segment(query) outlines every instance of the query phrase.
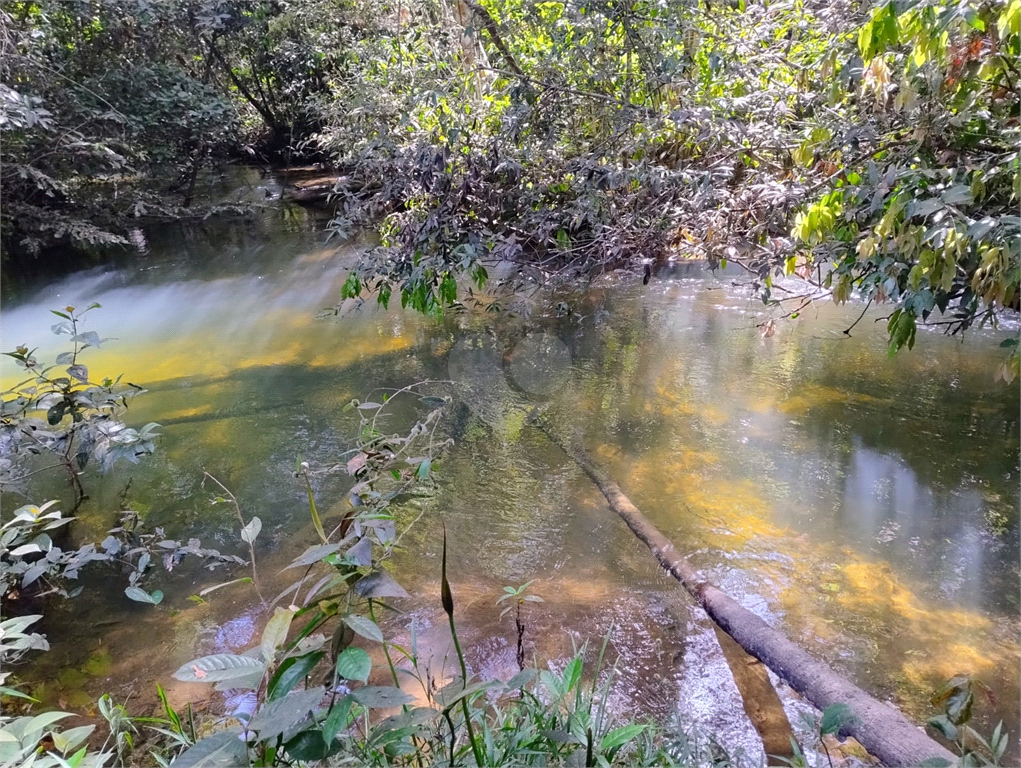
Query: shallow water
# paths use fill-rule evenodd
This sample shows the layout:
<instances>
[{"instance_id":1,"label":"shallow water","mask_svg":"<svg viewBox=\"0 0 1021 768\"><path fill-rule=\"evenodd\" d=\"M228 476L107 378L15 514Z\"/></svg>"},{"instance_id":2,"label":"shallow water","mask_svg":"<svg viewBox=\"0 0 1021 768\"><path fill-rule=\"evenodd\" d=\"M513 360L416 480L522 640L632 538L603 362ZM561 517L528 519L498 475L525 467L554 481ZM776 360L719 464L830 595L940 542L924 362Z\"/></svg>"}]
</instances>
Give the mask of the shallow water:
<instances>
[{"instance_id":1,"label":"shallow water","mask_svg":"<svg viewBox=\"0 0 1021 768\"><path fill-rule=\"evenodd\" d=\"M100 302L87 327L115 339L86 355L93 374L124 376L149 390L130 405L128 423L160 422L165 435L154 457L83 479L90 494L73 535L101 538L122 502L141 513L147 524L239 554L236 519L200 483L206 469L235 491L246 515L263 519L256 555L268 596L292 581L275 573L314 540L301 487L292 474L296 455L327 464L351 446L357 420L342 408L353 397L427 378L454 380L435 389L455 398L445 421L456 442L435 468L439 486L406 538L394 572L414 597L386 629L403 638L411 621L441 677L448 638L437 598L441 515L451 540L451 578L472 667L483 675L508 677L516 671L513 626L494 604L504 585L528 582L545 603L528 606L526 651L541 663L562 664L574 645L608 635L621 672L613 704L620 711L713 730L752 753L761 749L706 618L609 510L596 489L541 432L524 424L525 409L542 402L556 428L576 436L655 524L731 595L881 699L890 699L919 721L932 714L930 693L954 673L973 673L989 686L995 700L977 703L979 730L987 732L1001 718L1013 732L1019 720L1019 388L993 382L1004 331L972 331L965 342L921 331L914 351L888 358L880 310L870 310L848 338L843 332L861 309L820 304L762 339L763 306L733 279L690 266L663 271L646 288L631 276L606 277L575 293L522 299L513 313L451 312L438 321L394 310L346 306L338 318L317 319L316 311L335 303L360 245L327 243L303 213L282 208L246 224L152 232L137 262L74 274L7 299L2 316L5 350L24 342L44 360L57 354L48 308ZM92 572L76 601L56 609L45 626L54 650L24 674L45 703L85 708L100 691L145 698L159 680L178 702L207 691L171 681L173 669L198 654L254 645L266 617L248 586L223 589L198 606L187 596L244 572L210 573L186 564L145 584L168 595L158 609L129 602L117 575ZM3 496L3 509L67 494L58 477L42 475ZM316 481L317 504L330 517L344 512L346 480L336 473ZM781 685L793 721L806 706Z\"/></svg>"}]
</instances>

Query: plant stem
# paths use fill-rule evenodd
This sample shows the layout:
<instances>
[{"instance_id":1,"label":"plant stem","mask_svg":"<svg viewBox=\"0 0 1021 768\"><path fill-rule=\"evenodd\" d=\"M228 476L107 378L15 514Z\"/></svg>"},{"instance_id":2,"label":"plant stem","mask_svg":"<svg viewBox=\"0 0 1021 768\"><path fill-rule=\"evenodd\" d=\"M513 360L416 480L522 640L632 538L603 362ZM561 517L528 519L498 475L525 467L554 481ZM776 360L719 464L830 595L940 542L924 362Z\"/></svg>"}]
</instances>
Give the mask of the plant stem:
<instances>
[{"instance_id":1,"label":"plant stem","mask_svg":"<svg viewBox=\"0 0 1021 768\"><path fill-rule=\"evenodd\" d=\"M396 671L395 666L389 653L388 645L385 641L383 644L383 651L393 679L394 686L400 688L400 683ZM370 597L368 600L368 607L370 619L377 624L374 610L373 601ZM403 706L404 711L407 711L407 705Z\"/></svg>"},{"instance_id":2,"label":"plant stem","mask_svg":"<svg viewBox=\"0 0 1021 768\"><path fill-rule=\"evenodd\" d=\"M236 498L229 489L207 471L203 470L204 476L208 478L218 485L230 499L242 528L243 529L247 524L244 519ZM256 560L253 542L249 541L247 543L250 555L253 578L253 583L259 596L261 602L265 605L266 601L261 591L258 578L256 566Z\"/></svg>"},{"instance_id":3,"label":"plant stem","mask_svg":"<svg viewBox=\"0 0 1021 768\"><path fill-rule=\"evenodd\" d=\"M461 698L461 705L465 720L465 724L469 741L471 745L476 764L480 767L484 765L484 760L479 747L476 741L471 720L467 697ZM449 613L448 617L454 643L462 674L462 684L466 689L468 684L466 666L462 650L457 636L456 629L452 613Z\"/></svg>"}]
</instances>

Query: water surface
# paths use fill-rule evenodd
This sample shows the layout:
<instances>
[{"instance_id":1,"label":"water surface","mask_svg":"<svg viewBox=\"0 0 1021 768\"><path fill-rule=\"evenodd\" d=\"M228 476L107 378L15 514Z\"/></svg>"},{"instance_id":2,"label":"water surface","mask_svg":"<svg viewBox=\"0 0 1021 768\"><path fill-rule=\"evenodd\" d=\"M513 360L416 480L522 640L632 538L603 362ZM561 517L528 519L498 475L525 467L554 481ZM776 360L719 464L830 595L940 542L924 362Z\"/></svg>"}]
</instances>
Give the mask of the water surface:
<instances>
[{"instance_id":1,"label":"water surface","mask_svg":"<svg viewBox=\"0 0 1021 768\"><path fill-rule=\"evenodd\" d=\"M317 310L333 305L362 245L325 243L317 221L283 208L246 224L150 232L139 258L23 289L3 306L4 348L26 343L44 361L60 352L48 308L100 302L87 327L115 340L86 354L93 375L123 375L149 390L130 405L129 424L162 423L164 436L154 457L83 479L90 494L74 530L75 538L101 537L123 506L139 511L149 526L240 554L236 518L202 486L203 470L216 475L265 526L256 549L267 595L291 582L277 571L316 538L293 469L297 455L325 465L351 447L357 420L343 405L377 387L399 387L421 379L454 380L434 388L453 397L444 425L455 442L437 466L434 496L400 512L402 521L420 517L405 538L394 572L413 597L386 630L404 639L412 621L438 677L450 673L438 582L441 516L451 539L451 576L471 664L480 674L509 677L515 670L513 626L494 604L503 587L529 581L546 602L529 606L526 651L541 664L561 665L574 646L609 635L620 673L614 701L618 711L714 731L753 754L759 748L709 623L611 511L575 465L523 416L539 402L556 428L581 440L650 519L726 591L882 700L891 700L920 722L933 713L929 694L954 673L973 673L990 687L994 699L977 703L980 730L1019 721L1018 387L993 382L1004 331L974 331L963 341L923 330L913 352L887 356L882 308L870 310L849 337L842 333L861 309L820 304L763 338L764 307L733 278L690 266L664 270L646 287L631 276L606 276L573 293L520 299L513 312L451 311L440 319L347 304L337 318L317 319ZM171 681L174 668L200 654L254 645L266 618L249 587L224 588L200 606L187 596L242 572L210 573L187 563L145 583L168 594L158 609L130 603L116 574L92 572L79 599L55 609L45 627L54 649L26 674L46 704L85 707L101 691L144 699L160 680L178 701L209 692ZM3 496L3 508L68 495L57 476L41 476ZM346 511L347 477L331 473L316 480L317 505L332 519ZM793 721L806 705L779 686Z\"/></svg>"}]
</instances>

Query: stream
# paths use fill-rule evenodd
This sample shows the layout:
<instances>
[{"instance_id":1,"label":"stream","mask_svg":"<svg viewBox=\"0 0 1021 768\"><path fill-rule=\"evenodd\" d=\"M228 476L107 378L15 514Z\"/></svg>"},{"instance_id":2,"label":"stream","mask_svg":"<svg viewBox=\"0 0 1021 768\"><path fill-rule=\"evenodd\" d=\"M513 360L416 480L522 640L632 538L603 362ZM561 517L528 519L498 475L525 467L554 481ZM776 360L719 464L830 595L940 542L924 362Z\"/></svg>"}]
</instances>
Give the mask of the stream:
<instances>
[{"instance_id":1,"label":"stream","mask_svg":"<svg viewBox=\"0 0 1021 768\"><path fill-rule=\"evenodd\" d=\"M618 713L719 734L721 743L762 754L711 625L613 513L580 470L523 417L540 402L559 429L576 436L658 528L723 590L878 698L893 702L918 723L937 713L928 697L958 672L976 675L991 691L976 700L975 728L987 735L1000 719L1013 734L1007 760L1017 757L1020 690L1019 387L993 381L1010 328L971 330L963 340L920 328L915 350L888 357L883 307L870 308L849 336L844 333L862 307L818 302L765 339L759 327L769 313L737 274L686 264L663 268L646 287L637 274L607 275L571 292L522 296L504 313L469 307L434 318L347 301L337 316L316 316L340 300L341 286L365 243L326 241L319 218L302 209L279 205L250 219L164 227L144 233L144 251L82 272L17 281L1 311L4 351L24 343L48 362L61 350L49 309L98 302L85 327L112 339L84 356L91 371L145 386L126 413L129 426L160 422L163 436L153 457L82 477L88 495L72 531L76 541L101 540L122 507L138 511L148 527L247 557L235 516L201 480L207 470L233 491L246 514L264 522L255 549L264 592L271 597L294 579L279 570L315 540L303 485L293 475L296 457L328 465L353 446L358 417L343 406L379 388L435 379L434 391L454 398L444 421L454 443L435 465L436 491L401 512L410 523L392 572L412 596L383 625L388 635L405 640L412 622L437 676L450 673L447 629L439 601L441 518L446 527L459 630L474 672L505 679L516 672L514 623L494 604L505 586L527 582L544 603L527 604L525 650L541 666L561 667L575 646L609 637L619 673L612 706ZM247 570L205 570L187 561L169 574L157 567L143 584L167 595L157 608L127 599L125 578L100 565L82 575L83 594L53 607L43 626L53 650L18 672L44 705L89 709L99 694L150 702L158 681L177 704L221 695L170 678L176 667L204 653L242 650L256 644L266 616L249 584L226 587L199 604L188 597ZM38 475L2 494L3 509L72 496L59 472ZM350 477L336 472L316 477L316 503L328 522L345 513ZM782 683L777 688L796 728L810 708ZM6 358L0 370L8 387L18 373Z\"/></svg>"}]
</instances>

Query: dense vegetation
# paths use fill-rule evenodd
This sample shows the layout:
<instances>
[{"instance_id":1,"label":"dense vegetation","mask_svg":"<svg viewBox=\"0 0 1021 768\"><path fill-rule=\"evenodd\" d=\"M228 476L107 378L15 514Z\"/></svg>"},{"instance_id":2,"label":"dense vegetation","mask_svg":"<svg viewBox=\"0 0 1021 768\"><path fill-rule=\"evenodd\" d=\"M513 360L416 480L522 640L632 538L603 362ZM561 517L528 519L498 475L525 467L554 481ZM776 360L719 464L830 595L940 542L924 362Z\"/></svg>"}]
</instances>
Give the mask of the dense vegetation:
<instances>
[{"instance_id":1,"label":"dense vegetation","mask_svg":"<svg viewBox=\"0 0 1021 768\"><path fill-rule=\"evenodd\" d=\"M762 333L819 298L887 304L890 351L913 346L920 321L961 332L1019 306L1021 275L1018 70L1021 0L868 2L697 0L386 0L168 0L43 0L5 3L0 13L0 237L5 265L132 246L145 223L240 211L201 197L201 179L227 162L318 163L337 178L329 198L337 236L372 227L381 237L346 282L341 298L374 297L429 313L471 297L497 261L517 264L510 287L584 278L612 269L646 267L674 256L740 265L773 314ZM349 517L328 534L315 507L308 464L295 468L320 542L295 561L319 580L299 602L300 579L254 649L195 660L177 671L178 679L255 690L258 708L250 720L203 740L190 719L167 706L163 717L143 724L105 698L100 704L110 738L89 752L90 730L55 728L61 714L0 718L0 764L81 765L128 760L142 725L155 726L160 737L138 760L200 760L279 765L335 758L377 764L725 763L721 746L604 716L606 678L583 679L581 654L559 674L527 669L510 683L472 679L460 657L460 676L415 708L397 686L398 675L419 676L415 651L384 639L373 611L404 592L385 567L400 535L391 502L429 480L442 400L425 394L408 437L380 436L373 419L384 403L354 403L364 415L357 456L344 466L356 480ZM52 330L71 339L55 374L23 346L10 353L29 378L4 394L4 456L46 455L71 479L80 502L79 471L87 464L136 459L153 450L158 424L131 431L119 420L134 387L91 375L79 355L104 340L79 327L84 311L65 306ZM200 543L169 541L128 514L103 542L63 552L52 540L70 519L49 505L27 505L0 528L0 598L63 594L85 564L118 564L126 573L126 596L155 606L164 596L143 586L149 567L191 556L213 565L240 562ZM933 699L944 712L931 721L971 762L999 760L1007 741L999 728L987 744L970 728L972 681L961 677ZM28 615L3 622L0 661L9 662L46 647ZM369 686L370 656L351 643L356 634L382 648L394 686ZM223 487L250 554L252 588L259 589L252 544L262 529ZM1018 342L1010 337L999 378L1018 376ZM840 730L840 708L812 724L819 738ZM457 641L444 560L442 600ZM507 587L520 606L530 597L520 588ZM403 713L383 720L374 711L400 707Z\"/></svg>"},{"instance_id":2,"label":"dense vegetation","mask_svg":"<svg viewBox=\"0 0 1021 768\"><path fill-rule=\"evenodd\" d=\"M196 180L208 165L241 156L265 162L319 161L344 173L334 188L335 232L375 226L383 237L345 287L345 297L371 292L385 305L396 290L403 304L428 312L450 303L487 279L485 264L499 258L519 263L519 281L562 279L675 255L741 264L778 317L795 315L821 296L888 304L891 350L913 346L917 321L936 322L957 333L1019 303L1018 77L1020 0L888 2L559 2L399 0L378 4L330 1L179 0L164 2L9 2L1 14L3 165L2 234L6 259L23 259L61 244L83 249L129 244L131 228L154 217L195 215ZM1011 356L999 375L1017 374L1016 341L1008 340ZM787 274L805 278L804 290L773 283Z\"/></svg>"}]
</instances>

